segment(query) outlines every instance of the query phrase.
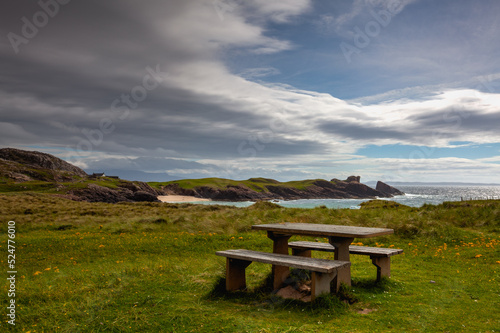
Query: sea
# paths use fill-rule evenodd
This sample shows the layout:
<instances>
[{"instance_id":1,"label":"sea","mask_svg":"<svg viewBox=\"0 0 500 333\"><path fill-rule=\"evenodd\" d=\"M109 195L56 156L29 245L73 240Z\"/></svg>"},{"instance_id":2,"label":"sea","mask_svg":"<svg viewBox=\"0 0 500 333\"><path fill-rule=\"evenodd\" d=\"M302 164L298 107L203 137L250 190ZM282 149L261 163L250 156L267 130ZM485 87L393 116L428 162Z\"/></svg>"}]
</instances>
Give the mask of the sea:
<instances>
[{"instance_id":1,"label":"sea","mask_svg":"<svg viewBox=\"0 0 500 333\"><path fill-rule=\"evenodd\" d=\"M495 199L500 200L500 185L476 185L472 186L456 185L398 185L397 188L405 193L405 195L388 198L380 198L383 200L389 200L413 207L420 207L426 204L438 205L444 202L466 200ZM302 199L300 200L275 200L273 202L284 207L295 208L314 208L320 206L325 206L329 208L359 209L361 203L371 199ZM239 207L247 207L255 203L250 201L240 202L214 201L208 201L206 202L192 202L197 204L212 205L227 205Z\"/></svg>"}]
</instances>

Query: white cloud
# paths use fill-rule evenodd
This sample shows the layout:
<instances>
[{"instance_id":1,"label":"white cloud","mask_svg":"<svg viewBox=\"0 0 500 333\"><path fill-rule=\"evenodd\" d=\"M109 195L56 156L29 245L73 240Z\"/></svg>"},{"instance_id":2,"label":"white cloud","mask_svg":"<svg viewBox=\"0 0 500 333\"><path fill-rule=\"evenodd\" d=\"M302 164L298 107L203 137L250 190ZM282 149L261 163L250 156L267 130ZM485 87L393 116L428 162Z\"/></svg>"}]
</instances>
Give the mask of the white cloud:
<instances>
[{"instance_id":1,"label":"white cloud","mask_svg":"<svg viewBox=\"0 0 500 333\"><path fill-rule=\"evenodd\" d=\"M352 31L355 26L359 26L363 29L366 23L375 19L372 13L375 12L378 14L382 11L388 13L390 17L397 15L403 11L406 6L418 1L419 0L354 0L349 10L341 14L336 16L329 14L322 14L319 19L315 23L319 30L326 33L335 33L343 37L352 37Z\"/></svg>"},{"instance_id":2,"label":"white cloud","mask_svg":"<svg viewBox=\"0 0 500 333\"><path fill-rule=\"evenodd\" d=\"M273 20L279 22L288 22L291 18L291 17L302 13L309 9L311 5L311 0L288 0L278 1L258 0L254 0L251 5L255 5L260 13L271 18Z\"/></svg>"}]
</instances>

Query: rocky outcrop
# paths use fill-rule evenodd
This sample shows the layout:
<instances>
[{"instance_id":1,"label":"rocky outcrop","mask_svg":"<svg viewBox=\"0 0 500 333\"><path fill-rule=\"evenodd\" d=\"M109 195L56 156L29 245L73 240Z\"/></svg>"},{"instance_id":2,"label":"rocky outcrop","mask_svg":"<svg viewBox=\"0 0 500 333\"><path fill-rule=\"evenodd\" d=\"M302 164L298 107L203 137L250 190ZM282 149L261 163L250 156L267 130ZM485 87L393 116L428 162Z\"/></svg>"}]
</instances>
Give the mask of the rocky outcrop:
<instances>
[{"instance_id":1,"label":"rocky outcrop","mask_svg":"<svg viewBox=\"0 0 500 333\"><path fill-rule=\"evenodd\" d=\"M229 186L224 189L220 189L212 186L202 186L191 189L187 189L181 188L177 183L167 185L162 189L165 194L179 195L192 196L200 198L205 198L220 201L251 201L277 199L277 196L273 196L268 193L257 192L245 186Z\"/></svg>"},{"instance_id":2,"label":"rocky outcrop","mask_svg":"<svg viewBox=\"0 0 500 333\"><path fill-rule=\"evenodd\" d=\"M401 191L387 184L382 182L383 181L378 181L376 185L376 190L386 194L394 196L395 195L404 195L404 192Z\"/></svg>"},{"instance_id":3,"label":"rocky outcrop","mask_svg":"<svg viewBox=\"0 0 500 333\"><path fill-rule=\"evenodd\" d=\"M82 189L70 190L70 194L88 202L105 202L109 203L126 202L155 202L159 201L157 196L162 193L150 187L148 184L139 182L130 182L124 181L116 188L110 188L90 183L86 188Z\"/></svg>"},{"instance_id":4,"label":"rocky outcrop","mask_svg":"<svg viewBox=\"0 0 500 333\"><path fill-rule=\"evenodd\" d=\"M360 183L360 176L352 176L348 177L345 181L345 182L352 183L352 182L356 183Z\"/></svg>"},{"instance_id":5,"label":"rocky outcrop","mask_svg":"<svg viewBox=\"0 0 500 333\"><path fill-rule=\"evenodd\" d=\"M93 179L92 182L98 182L102 181L103 186L93 183L89 183L89 176L81 169L63 160L49 154L33 151L27 151L10 148L0 149L0 177L6 180L5 183L21 183L34 181L39 182L47 182L48 186L45 189L55 188L62 195L74 200L83 200L91 202L105 202L112 203L124 201L158 201L157 196L163 194L162 192L154 189L146 183L125 181L111 182L116 180L109 178L97 179ZM87 183L86 187L75 189L76 186L80 186L81 183ZM72 185L76 183L80 183L78 185Z\"/></svg>"},{"instance_id":6,"label":"rocky outcrop","mask_svg":"<svg viewBox=\"0 0 500 333\"><path fill-rule=\"evenodd\" d=\"M278 199L283 200L310 199L358 199L382 197L392 197L393 194L379 191L361 183L359 176L352 176L345 180L332 179L331 181L321 180L317 180L308 183L305 188L289 185L273 180L265 180L259 178L257 183L265 190L261 191L256 191L242 184L238 185L232 185L221 188L214 185L197 186L193 188L186 189L181 187L178 183L171 183L164 187L163 191L167 194L195 196L201 198L208 198L213 200L228 201L247 201L270 200Z\"/></svg>"},{"instance_id":7,"label":"rocky outcrop","mask_svg":"<svg viewBox=\"0 0 500 333\"><path fill-rule=\"evenodd\" d=\"M0 156L1 176L18 182L22 182L35 180L42 181L71 181L77 178L86 178L88 175L81 169L52 155L34 151L27 151L11 148L0 149Z\"/></svg>"},{"instance_id":8,"label":"rocky outcrop","mask_svg":"<svg viewBox=\"0 0 500 333\"><path fill-rule=\"evenodd\" d=\"M101 186L94 184L88 184L87 188L70 191L70 194L74 195L82 200L90 202L99 202L114 203L126 201L131 201L126 197L132 193L131 191L120 191L106 187Z\"/></svg>"}]
</instances>

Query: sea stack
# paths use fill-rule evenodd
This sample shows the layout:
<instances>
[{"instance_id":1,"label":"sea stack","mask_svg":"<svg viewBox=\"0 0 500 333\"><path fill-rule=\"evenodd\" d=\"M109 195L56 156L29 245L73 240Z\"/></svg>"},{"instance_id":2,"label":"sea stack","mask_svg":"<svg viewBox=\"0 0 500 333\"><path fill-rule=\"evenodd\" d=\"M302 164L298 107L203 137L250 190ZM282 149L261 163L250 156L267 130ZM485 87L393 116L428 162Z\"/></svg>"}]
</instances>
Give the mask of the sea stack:
<instances>
[{"instance_id":1,"label":"sea stack","mask_svg":"<svg viewBox=\"0 0 500 333\"><path fill-rule=\"evenodd\" d=\"M404 195L405 193L383 182L379 181L378 181L376 185L376 190L386 194L393 195Z\"/></svg>"}]
</instances>

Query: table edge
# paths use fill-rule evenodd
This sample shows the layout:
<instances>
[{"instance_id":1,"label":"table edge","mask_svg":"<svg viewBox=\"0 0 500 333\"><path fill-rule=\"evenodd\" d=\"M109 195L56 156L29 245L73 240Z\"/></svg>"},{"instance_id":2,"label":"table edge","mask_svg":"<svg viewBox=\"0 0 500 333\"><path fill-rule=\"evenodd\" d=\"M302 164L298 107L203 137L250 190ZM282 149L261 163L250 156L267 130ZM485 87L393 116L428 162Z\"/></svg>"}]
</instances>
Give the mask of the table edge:
<instances>
[{"instance_id":1,"label":"table edge","mask_svg":"<svg viewBox=\"0 0 500 333\"><path fill-rule=\"evenodd\" d=\"M344 237L363 238L367 238L387 235L394 234L394 230L387 228L374 228L377 229L385 229L384 231L380 231L368 234L344 233L340 235L328 235L328 233L317 231L292 230L283 230L280 228L273 227L272 224L262 224L260 225L253 225L251 228L255 230L262 230L279 233L286 234L301 235L312 236L335 237ZM362 227L365 228L372 228L370 227ZM317 225L323 225L322 223Z\"/></svg>"}]
</instances>

